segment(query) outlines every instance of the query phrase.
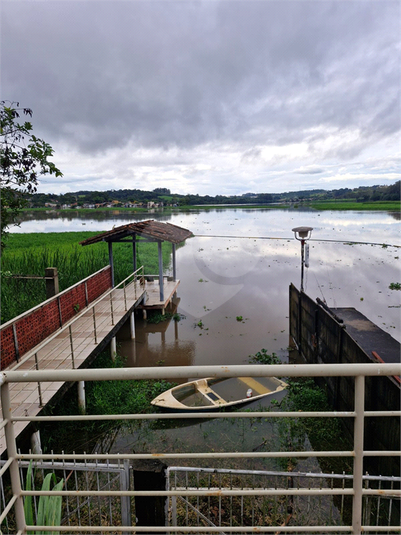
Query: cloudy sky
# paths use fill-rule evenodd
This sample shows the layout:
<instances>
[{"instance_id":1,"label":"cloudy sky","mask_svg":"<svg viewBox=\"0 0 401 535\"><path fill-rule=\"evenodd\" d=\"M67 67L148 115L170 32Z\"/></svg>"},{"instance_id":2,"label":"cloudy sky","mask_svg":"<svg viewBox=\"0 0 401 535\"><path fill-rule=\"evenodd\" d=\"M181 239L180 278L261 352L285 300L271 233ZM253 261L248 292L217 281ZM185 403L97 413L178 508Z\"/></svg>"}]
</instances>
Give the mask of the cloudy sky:
<instances>
[{"instance_id":1,"label":"cloudy sky","mask_svg":"<svg viewBox=\"0 0 401 535\"><path fill-rule=\"evenodd\" d=\"M54 146L54 161L64 174L63 178L42 177L39 191L58 193L69 191L168 187L172 192L229 195L250 192L278 192L317 188L328 189L392 183L399 179L400 165L401 4L399 0L160 0L1 0L1 100L17 101L33 110L34 133Z\"/></svg>"}]
</instances>

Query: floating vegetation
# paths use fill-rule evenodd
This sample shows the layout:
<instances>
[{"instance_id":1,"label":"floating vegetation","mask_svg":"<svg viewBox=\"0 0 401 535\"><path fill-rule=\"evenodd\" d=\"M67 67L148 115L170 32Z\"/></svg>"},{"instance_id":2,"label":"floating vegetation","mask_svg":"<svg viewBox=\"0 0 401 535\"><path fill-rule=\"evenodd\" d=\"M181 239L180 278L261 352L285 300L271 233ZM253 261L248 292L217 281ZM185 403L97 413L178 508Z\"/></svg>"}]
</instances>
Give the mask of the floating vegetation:
<instances>
[{"instance_id":1,"label":"floating vegetation","mask_svg":"<svg viewBox=\"0 0 401 535\"><path fill-rule=\"evenodd\" d=\"M397 282L398 283L393 282L389 285L389 289L394 290L401 290L401 283Z\"/></svg>"},{"instance_id":2,"label":"floating vegetation","mask_svg":"<svg viewBox=\"0 0 401 535\"><path fill-rule=\"evenodd\" d=\"M164 314L160 313L154 314L150 316L147 318L147 322L153 324L158 324L165 321L172 319L177 322L181 320L181 319L185 319L185 315L184 315L180 313L168 313L168 312Z\"/></svg>"}]
</instances>

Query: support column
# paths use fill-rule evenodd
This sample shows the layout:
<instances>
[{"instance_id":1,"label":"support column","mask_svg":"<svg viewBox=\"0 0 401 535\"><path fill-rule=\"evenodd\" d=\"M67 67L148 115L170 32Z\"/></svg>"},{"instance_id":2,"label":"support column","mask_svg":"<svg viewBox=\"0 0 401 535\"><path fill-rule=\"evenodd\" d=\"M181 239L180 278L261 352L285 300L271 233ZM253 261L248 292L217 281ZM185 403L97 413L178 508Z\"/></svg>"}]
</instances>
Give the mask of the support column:
<instances>
[{"instance_id":1,"label":"support column","mask_svg":"<svg viewBox=\"0 0 401 535\"><path fill-rule=\"evenodd\" d=\"M82 415L86 413L86 409L85 388L85 382L83 381L79 381L78 384L78 407L79 411Z\"/></svg>"},{"instance_id":2,"label":"support column","mask_svg":"<svg viewBox=\"0 0 401 535\"><path fill-rule=\"evenodd\" d=\"M133 310L130 315L130 332L131 340L134 340L135 338L135 314Z\"/></svg>"},{"instance_id":3,"label":"support column","mask_svg":"<svg viewBox=\"0 0 401 535\"><path fill-rule=\"evenodd\" d=\"M163 268L162 247L162 241L158 241L158 248L159 268L159 277L160 297L160 301L164 302L164 297L163 276Z\"/></svg>"},{"instance_id":4,"label":"support column","mask_svg":"<svg viewBox=\"0 0 401 535\"><path fill-rule=\"evenodd\" d=\"M173 276L173 280L175 283L176 279L176 244L173 243L172 246L172 258Z\"/></svg>"},{"instance_id":5,"label":"support column","mask_svg":"<svg viewBox=\"0 0 401 535\"><path fill-rule=\"evenodd\" d=\"M362 517L363 482L364 425L365 391L365 376L355 376L354 410L356 415L354 421L354 451L353 486L354 493L353 497L352 518L352 523L353 533L361 533Z\"/></svg>"},{"instance_id":6,"label":"support column","mask_svg":"<svg viewBox=\"0 0 401 535\"><path fill-rule=\"evenodd\" d=\"M113 361L114 361L117 354L117 350L116 337L113 337L111 340L110 345L111 357Z\"/></svg>"},{"instance_id":7,"label":"support column","mask_svg":"<svg viewBox=\"0 0 401 535\"><path fill-rule=\"evenodd\" d=\"M137 258L136 235L133 235L133 239L132 237L133 242L132 247L133 245L133 267L134 273L137 269Z\"/></svg>"}]
</instances>

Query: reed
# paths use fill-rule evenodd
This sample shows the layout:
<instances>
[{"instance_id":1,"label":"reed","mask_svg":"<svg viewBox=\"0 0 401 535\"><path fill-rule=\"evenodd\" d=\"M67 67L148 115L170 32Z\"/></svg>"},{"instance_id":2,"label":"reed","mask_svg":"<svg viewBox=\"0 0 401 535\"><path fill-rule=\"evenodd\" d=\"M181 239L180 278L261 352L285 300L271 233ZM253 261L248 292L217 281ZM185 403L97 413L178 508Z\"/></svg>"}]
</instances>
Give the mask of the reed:
<instances>
[{"instance_id":1,"label":"reed","mask_svg":"<svg viewBox=\"0 0 401 535\"><path fill-rule=\"evenodd\" d=\"M51 233L17 234L10 235L7 241L7 245L2 254L1 269L1 323L7 321L28 310L46 299L45 286L45 280L16 278L17 275L33 275L44 276L46 267L54 267L58 268L60 291L64 290L109 264L107 244L103 243L94 244L90 246L83 247L78 243L89 237L98 234L91 232L69 232L67 233ZM129 275L133 270L132 247L131 243L115 243L113 249L115 276L116 285ZM137 266L144 265L146 275L158 273L158 251L155 243L142 243L138 245ZM171 259L171 244L163 244L163 259L164 269L168 269Z\"/></svg>"}]
</instances>

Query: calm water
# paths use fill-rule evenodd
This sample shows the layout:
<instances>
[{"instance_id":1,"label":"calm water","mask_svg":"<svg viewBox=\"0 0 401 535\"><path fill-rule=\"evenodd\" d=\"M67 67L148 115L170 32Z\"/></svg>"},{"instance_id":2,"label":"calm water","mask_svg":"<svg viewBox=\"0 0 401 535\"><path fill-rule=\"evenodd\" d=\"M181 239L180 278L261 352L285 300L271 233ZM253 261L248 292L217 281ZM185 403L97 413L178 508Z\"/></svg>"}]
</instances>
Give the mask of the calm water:
<instances>
[{"instance_id":1,"label":"calm water","mask_svg":"<svg viewBox=\"0 0 401 535\"><path fill-rule=\"evenodd\" d=\"M400 341L400 291L388 289L391 282L400 282L401 224L398 214L370 212L322 212L299 210L212 209L165 215L159 213L134 215L97 213L98 219L81 214L61 218L53 214L40 214L40 218L23 222L16 232L102 231L136 220L155 218L187 228L196 235L177 250L177 275L181 282L178 291L178 311L183 317L180 322L165 322L157 325L147 324L138 318L136 343L130 340L128 327L121 330L117 338L122 351L132 366L173 365L240 364L248 362L248 356L264 348L279 355L286 361L289 340L288 307L288 290L290 283L300 286L300 243L293 238L292 228L303 225L314 227L310 244L310 268L305 270L305 292L313 298L319 297L333 307L354 307L394 337ZM360 245L346 242L365 242ZM203 328L197 326L201 320Z\"/></svg>"}]
</instances>

